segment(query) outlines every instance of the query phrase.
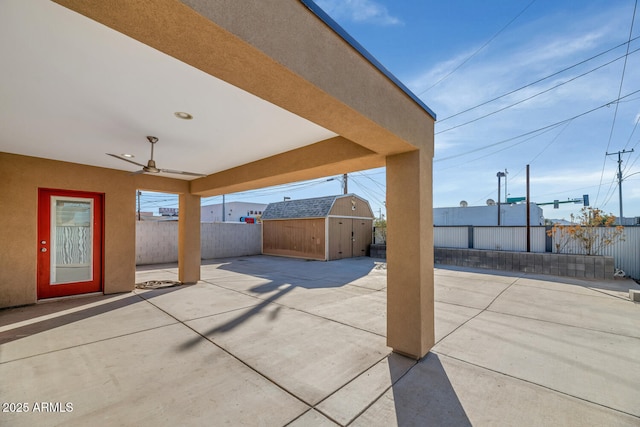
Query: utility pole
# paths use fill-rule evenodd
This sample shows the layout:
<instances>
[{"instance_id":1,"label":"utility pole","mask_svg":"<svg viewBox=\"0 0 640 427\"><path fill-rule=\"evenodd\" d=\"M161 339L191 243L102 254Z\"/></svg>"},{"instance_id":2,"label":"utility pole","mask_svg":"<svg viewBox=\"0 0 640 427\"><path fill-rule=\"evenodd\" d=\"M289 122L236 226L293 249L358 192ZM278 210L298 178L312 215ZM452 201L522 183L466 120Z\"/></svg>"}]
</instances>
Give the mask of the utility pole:
<instances>
[{"instance_id":1,"label":"utility pole","mask_svg":"<svg viewBox=\"0 0 640 427\"><path fill-rule=\"evenodd\" d=\"M347 173L344 173L343 176L343 181L344 193L345 195L348 194L348 177Z\"/></svg>"},{"instance_id":2,"label":"utility pole","mask_svg":"<svg viewBox=\"0 0 640 427\"><path fill-rule=\"evenodd\" d=\"M225 222L226 222L225 201L225 196L223 193L222 200L222 221Z\"/></svg>"},{"instance_id":3,"label":"utility pole","mask_svg":"<svg viewBox=\"0 0 640 427\"><path fill-rule=\"evenodd\" d=\"M504 172L505 176L504 175L505 181L505 191L504 193L505 195L504 199L506 203L508 198L507 182L507 178L508 172L506 168L505 168Z\"/></svg>"},{"instance_id":4,"label":"utility pole","mask_svg":"<svg viewBox=\"0 0 640 427\"><path fill-rule=\"evenodd\" d=\"M498 196L497 209L498 207L497 225L500 226L501 224L501 215L500 211L501 207L501 178L503 177L507 178L505 172L497 172L496 177L497 175L498 181Z\"/></svg>"},{"instance_id":5,"label":"utility pole","mask_svg":"<svg viewBox=\"0 0 640 427\"><path fill-rule=\"evenodd\" d=\"M140 198L142 193L141 191L137 191L138 206L137 211L138 221L142 220L141 219L141 211L140 213L141 205Z\"/></svg>"},{"instance_id":6,"label":"utility pole","mask_svg":"<svg viewBox=\"0 0 640 427\"><path fill-rule=\"evenodd\" d=\"M619 198L619 218L618 223L622 225L623 217L623 211L622 190L622 183L623 179L622 176L621 163L622 165L621 155L626 153L630 153L634 152L634 148L629 151L623 149L623 150L616 153L606 153L606 156L614 155L617 154L618 158L618 176Z\"/></svg>"},{"instance_id":7,"label":"utility pole","mask_svg":"<svg viewBox=\"0 0 640 427\"><path fill-rule=\"evenodd\" d=\"M526 166L526 226L526 252L530 252L531 243L530 240L530 228L531 224L530 219L530 166L528 163Z\"/></svg>"}]
</instances>

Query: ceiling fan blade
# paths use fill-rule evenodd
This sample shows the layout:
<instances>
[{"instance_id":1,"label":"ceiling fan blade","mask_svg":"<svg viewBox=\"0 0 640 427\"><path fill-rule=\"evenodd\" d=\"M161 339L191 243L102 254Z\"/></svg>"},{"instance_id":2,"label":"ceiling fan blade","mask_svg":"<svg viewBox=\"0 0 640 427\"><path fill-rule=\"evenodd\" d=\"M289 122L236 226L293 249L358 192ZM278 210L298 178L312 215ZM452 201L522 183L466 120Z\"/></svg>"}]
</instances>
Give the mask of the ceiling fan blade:
<instances>
[{"instance_id":1,"label":"ceiling fan blade","mask_svg":"<svg viewBox=\"0 0 640 427\"><path fill-rule=\"evenodd\" d=\"M146 172L145 170L137 170L139 171L131 172L130 175L135 175L147 173Z\"/></svg>"},{"instance_id":2,"label":"ceiling fan blade","mask_svg":"<svg viewBox=\"0 0 640 427\"><path fill-rule=\"evenodd\" d=\"M139 163L131 160L127 158L118 155L107 153L106 154L108 155L124 161L131 163L144 168L146 166L144 165Z\"/></svg>"},{"instance_id":3,"label":"ceiling fan blade","mask_svg":"<svg viewBox=\"0 0 640 427\"><path fill-rule=\"evenodd\" d=\"M161 172L166 173L176 174L185 175L202 177L206 176L205 174L195 173L182 171L166 169L160 169Z\"/></svg>"}]
</instances>

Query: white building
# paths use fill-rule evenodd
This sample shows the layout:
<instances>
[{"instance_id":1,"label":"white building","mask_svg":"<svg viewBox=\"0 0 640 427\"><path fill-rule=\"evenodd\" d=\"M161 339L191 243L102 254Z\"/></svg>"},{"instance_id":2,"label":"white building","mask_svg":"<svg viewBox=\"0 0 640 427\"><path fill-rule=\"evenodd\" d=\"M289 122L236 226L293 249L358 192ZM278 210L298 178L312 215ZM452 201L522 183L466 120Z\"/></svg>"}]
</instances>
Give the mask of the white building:
<instances>
[{"instance_id":1,"label":"white building","mask_svg":"<svg viewBox=\"0 0 640 427\"><path fill-rule=\"evenodd\" d=\"M223 203L201 206L201 222L244 222L243 218L252 218L255 220L259 219L267 205L267 204L258 203L240 202L234 201L236 202L228 202L224 203L224 220L223 217Z\"/></svg>"},{"instance_id":2,"label":"white building","mask_svg":"<svg viewBox=\"0 0 640 427\"><path fill-rule=\"evenodd\" d=\"M498 205L489 205L487 206L477 206L434 208L434 225L439 226L494 226L498 225ZM500 204L500 225L505 226L526 226L526 203L519 204ZM530 224L533 226L540 225L544 225L543 209L531 202L530 207Z\"/></svg>"}]
</instances>

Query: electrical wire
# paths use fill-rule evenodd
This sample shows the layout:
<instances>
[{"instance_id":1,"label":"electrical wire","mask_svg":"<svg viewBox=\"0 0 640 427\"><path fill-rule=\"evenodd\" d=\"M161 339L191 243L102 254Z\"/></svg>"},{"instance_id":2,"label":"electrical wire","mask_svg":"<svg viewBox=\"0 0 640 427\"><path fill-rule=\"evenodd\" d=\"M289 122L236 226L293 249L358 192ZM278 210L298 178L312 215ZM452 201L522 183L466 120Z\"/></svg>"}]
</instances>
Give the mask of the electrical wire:
<instances>
[{"instance_id":1,"label":"electrical wire","mask_svg":"<svg viewBox=\"0 0 640 427\"><path fill-rule=\"evenodd\" d=\"M560 131L559 133L555 135L552 139L532 160L527 163L532 164L537 158L553 144L557 141L560 136L568 127L572 123L569 120L565 125ZM476 204L490 196L493 192L493 190L483 197L472 203ZM527 167L521 169L513 175L512 174L512 179L518 177ZM464 164L466 164L479 159L479 158L468 161ZM532 139L541 135L535 135ZM488 157L486 156L482 156L481 158ZM451 167L459 167L457 165ZM490 154L492 155L496 153L495 152Z\"/></svg>"},{"instance_id":2,"label":"electrical wire","mask_svg":"<svg viewBox=\"0 0 640 427\"><path fill-rule=\"evenodd\" d=\"M634 134L637 128L640 121L640 114L638 114L638 115L631 133L627 141L627 142L623 148L623 151L627 149L628 145L630 144Z\"/></svg>"},{"instance_id":3,"label":"electrical wire","mask_svg":"<svg viewBox=\"0 0 640 427\"><path fill-rule=\"evenodd\" d=\"M438 168L438 172L445 170L453 168L457 168L462 165L466 165L475 161L483 159L494 155L498 153L522 144L545 134L552 131L563 124L558 124L556 125L532 135L528 138L505 147L499 149L478 157L468 160L463 163L456 164L448 167L442 168ZM436 162L436 160L433 161Z\"/></svg>"},{"instance_id":4,"label":"electrical wire","mask_svg":"<svg viewBox=\"0 0 640 427\"><path fill-rule=\"evenodd\" d=\"M563 82L532 95L521 100L506 106L499 109L463 123L451 127L434 133L437 135L478 121L523 103L541 95L549 92L557 88L565 85L587 75L607 66L621 59L626 59L628 55L640 51L640 47L632 52L628 53L613 60Z\"/></svg>"},{"instance_id":5,"label":"electrical wire","mask_svg":"<svg viewBox=\"0 0 640 427\"><path fill-rule=\"evenodd\" d=\"M480 151L524 137L540 132L547 129L556 127L560 125L591 113L603 108L607 107L637 93L640 93L640 90L636 90L624 96L601 105L574 116L534 130L490 144L483 146L461 153L441 158L434 159L434 163L449 160L467 155L476 152Z\"/></svg>"},{"instance_id":6,"label":"electrical wire","mask_svg":"<svg viewBox=\"0 0 640 427\"><path fill-rule=\"evenodd\" d=\"M535 156L527 163L529 164L533 164L550 146L554 144L565 130L569 127L573 120L569 120L556 136ZM525 170L527 168L523 168L514 176L518 176L521 172Z\"/></svg>"},{"instance_id":7,"label":"electrical wire","mask_svg":"<svg viewBox=\"0 0 640 427\"><path fill-rule=\"evenodd\" d=\"M366 178L372 182L379 188L384 192L386 192L386 186L384 186L379 182L375 180L368 175L360 171L355 173L358 174L356 175L362 176L365 178Z\"/></svg>"},{"instance_id":8,"label":"electrical wire","mask_svg":"<svg viewBox=\"0 0 640 427\"><path fill-rule=\"evenodd\" d=\"M420 96L427 92L449 77L459 69L486 47L515 21L537 0L532 0L529 4L504 26L487 41L479 48L470 55L465 59L451 71L426 89L419 93L418 96Z\"/></svg>"},{"instance_id":9,"label":"electrical wire","mask_svg":"<svg viewBox=\"0 0 640 427\"><path fill-rule=\"evenodd\" d=\"M577 63L532 82L491 99L444 118L439 118L436 125L445 121L463 114L513 94L542 82L550 78L558 75L579 66L608 53L625 45L629 46L630 42L634 41L640 38L640 35L628 41L624 42L616 46Z\"/></svg>"},{"instance_id":10,"label":"electrical wire","mask_svg":"<svg viewBox=\"0 0 640 427\"><path fill-rule=\"evenodd\" d=\"M619 105L620 104L616 103L615 109L608 141L607 146L605 153L608 153L611 143L615 126ZM628 54L630 45L627 45L627 55L624 62L623 67L619 88L618 94L618 98L620 98L624 81L626 69ZM634 3L634 7L628 39L630 41L632 37L636 11L637 7L637 0ZM606 159L607 155L605 155L605 159L603 163L600 181L601 186L604 176L604 172L606 164ZM600 192L600 188L597 193L595 202L596 206L599 198Z\"/></svg>"},{"instance_id":11,"label":"electrical wire","mask_svg":"<svg viewBox=\"0 0 640 427\"><path fill-rule=\"evenodd\" d=\"M318 179L269 187L262 189L244 191L225 195L227 202L238 201L239 198L245 198L249 197L256 199L272 198L276 195L283 192L294 193L301 191L305 191L317 186L325 184L331 179L322 178ZM149 209L163 207L178 207L178 202L177 195L174 195L165 193L143 192L141 196L141 206L145 209ZM353 173L350 177L357 186L372 200L384 206L384 201L386 198L386 188L381 184L362 172L356 172L361 176L370 180L379 187L379 191L363 184L359 179L354 180ZM221 195L201 199L201 205L211 204L215 201L220 201ZM383 171L373 173L378 174L385 173Z\"/></svg>"}]
</instances>

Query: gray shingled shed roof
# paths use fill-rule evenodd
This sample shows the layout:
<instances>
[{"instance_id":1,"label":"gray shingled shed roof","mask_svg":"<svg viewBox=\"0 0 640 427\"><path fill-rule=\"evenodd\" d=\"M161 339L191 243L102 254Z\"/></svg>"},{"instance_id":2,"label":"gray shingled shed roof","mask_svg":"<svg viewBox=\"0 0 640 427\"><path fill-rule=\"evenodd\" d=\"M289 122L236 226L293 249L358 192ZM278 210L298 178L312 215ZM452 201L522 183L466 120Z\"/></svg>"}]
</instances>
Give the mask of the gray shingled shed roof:
<instances>
[{"instance_id":1,"label":"gray shingled shed roof","mask_svg":"<svg viewBox=\"0 0 640 427\"><path fill-rule=\"evenodd\" d=\"M279 219L312 218L319 218L328 216L336 198L344 196L327 196L323 197L279 202L269 204L264 211L262 216L262 220Z\"/></svg>"}]
</instances>

